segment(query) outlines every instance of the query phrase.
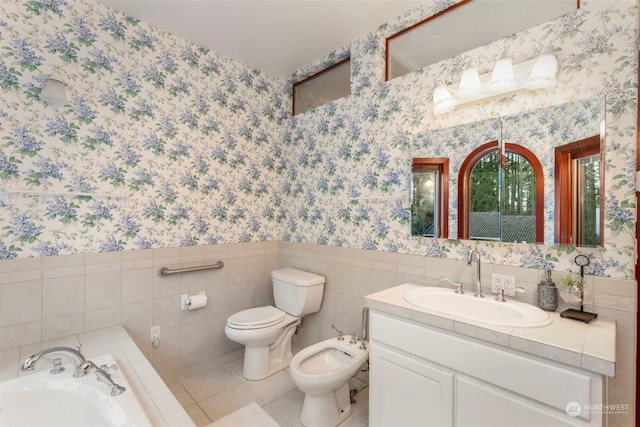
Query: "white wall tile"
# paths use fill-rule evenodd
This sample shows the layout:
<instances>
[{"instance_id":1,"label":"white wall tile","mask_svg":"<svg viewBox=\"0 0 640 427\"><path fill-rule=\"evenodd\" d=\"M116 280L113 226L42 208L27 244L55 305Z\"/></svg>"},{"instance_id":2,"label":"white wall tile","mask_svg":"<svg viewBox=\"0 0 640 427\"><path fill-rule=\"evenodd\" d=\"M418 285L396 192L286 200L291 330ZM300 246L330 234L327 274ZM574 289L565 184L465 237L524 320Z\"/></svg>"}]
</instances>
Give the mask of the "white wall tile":
<instances>
[{"instance_id":1,"label":"white wall tile","mask_svg":"<svg viewBox=\"0 0 640 427\"><path fill-rule=\"evenodd\" d=\"M0 284L0 327L4 327L41 320L42 316L42 280L30 281Z\"/></svg>"},{"instance_id":2,"label":"white wall tile","mask_svg":"<svg viewBox=\"0 0 640 427\"><path fill-rule=\"evenodd\" d=\"M82 312L81 313L73 314L66 316L62 316L43 320L42 325L43 326L42 335L43 340L49 340L67 336L71 334L76 334L85 331L85 327L84 322L86 313Z\"/></svg>"},{"instance_id":3,"label":"white wall tile","mask_svg":"<svg viewBox=\"0 0 640 427\"><path fill-rule=\"evenodd\" d=\"M122 305L122 298L121 271L119 270L99 273L85 274L85 310L90 311L118 306Z\"/></svg>"},{"instance_id":4,"label":"white wall tile","mask_svg":"<svg viewBox=\"0 0 640 427\"><path fill-rule=\"evenodd\" d=\"M74 314L80 313L84 312L85 302L84 276L71 276L67 277L60 277L43 280L43 319L49 319Z\"/></svg>"},{"instance_id":5,"label":"white wall tile","mask_svg":"<svg viewBox=\"0 0 640 427\"><path fill-rule=\"evenodd\" d=\"M149 300L152 298L153 288L153 269L150 267L125 270L122 270L122 304L127 304Z\"/></svg>"}]
</instances>

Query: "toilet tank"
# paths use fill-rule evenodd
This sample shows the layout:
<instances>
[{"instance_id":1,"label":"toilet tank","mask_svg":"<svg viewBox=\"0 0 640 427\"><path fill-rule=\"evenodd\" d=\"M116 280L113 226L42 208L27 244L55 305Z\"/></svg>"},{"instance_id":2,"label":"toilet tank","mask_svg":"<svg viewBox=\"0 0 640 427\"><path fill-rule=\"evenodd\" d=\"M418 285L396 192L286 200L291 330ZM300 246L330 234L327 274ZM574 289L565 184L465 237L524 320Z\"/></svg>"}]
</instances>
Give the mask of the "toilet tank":
<instances>
[{"instance_id":1,"label":"toilet tank","mask_svg":"<svg viewBox=\"0 0 640 427\"><path fill-rule=\"evenodd\" d=\"M286 268L272 271L273 291L275 303L276 307L296 317L317 312L320 308L322 300L325 280L323 276L293 268Z\"/></svg>"}]
</instances>

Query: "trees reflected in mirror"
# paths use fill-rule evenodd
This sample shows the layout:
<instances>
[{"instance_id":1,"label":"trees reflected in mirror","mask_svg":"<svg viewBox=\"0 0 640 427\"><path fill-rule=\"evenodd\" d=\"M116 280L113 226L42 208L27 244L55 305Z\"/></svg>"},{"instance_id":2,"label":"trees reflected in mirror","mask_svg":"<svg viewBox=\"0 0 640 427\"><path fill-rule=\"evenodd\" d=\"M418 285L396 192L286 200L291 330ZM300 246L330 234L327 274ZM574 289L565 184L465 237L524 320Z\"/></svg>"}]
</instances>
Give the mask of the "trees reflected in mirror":
<instances>
[{"instance_id":1,"label":"trees reflected in mirror","mask_svg":"<svg viewBox=\"0 0 640 427\"><path fill-rule=\"evenodd\" d=\"M570 244L576 246L592 246L601 244L603 221L602 208L603 160L604 98L594 98L503 117L485 120L444 129L437 129L414 136L412 144L413 165L412 235L512 242L535 242L549 244ZM434 158L449 160L448 188L428 186L437 178L416 170L415 160L427 161ZM434 188L449 196L447 202L438 205ZM446 204L449 213L443 219L437 208L444 209ZM447 230L446 235L438 230Z\"/></svg>"}]
</instances>

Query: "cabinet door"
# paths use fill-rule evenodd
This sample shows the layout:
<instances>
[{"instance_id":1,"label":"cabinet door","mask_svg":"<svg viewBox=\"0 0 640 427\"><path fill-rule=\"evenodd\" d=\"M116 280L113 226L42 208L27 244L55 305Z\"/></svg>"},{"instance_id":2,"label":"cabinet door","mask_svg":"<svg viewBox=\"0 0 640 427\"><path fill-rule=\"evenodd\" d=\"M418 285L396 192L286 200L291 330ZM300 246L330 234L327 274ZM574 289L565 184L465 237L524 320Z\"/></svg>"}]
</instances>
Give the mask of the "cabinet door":
<instances>
[{"instance_id":1,"label":"cabinet door","mask_svg":"<svg viewBox=\"0 0 640 427\"><path fill-rule=\"evenodd\" d=\"M439 427L453 426L453 392L454 377L453 373L435 367L396 351L372 342L370 352L371 372L370 385L370 417L369 424L373 427L426 427L430 426Z\"/></svg>"},{"instance_id":2,"label":"cabinet door","mask_svg":"<svg viewBox=\"0 0 640 427\"><path fill-rule=\"evenodd\" d=\"M479 380L456 374L456 427L511 427L515 426L522 427L553 427L586 426L584 420L570 417L564 412L516 395L505 390L496 388Z\"/></svg>"}]
</instances>

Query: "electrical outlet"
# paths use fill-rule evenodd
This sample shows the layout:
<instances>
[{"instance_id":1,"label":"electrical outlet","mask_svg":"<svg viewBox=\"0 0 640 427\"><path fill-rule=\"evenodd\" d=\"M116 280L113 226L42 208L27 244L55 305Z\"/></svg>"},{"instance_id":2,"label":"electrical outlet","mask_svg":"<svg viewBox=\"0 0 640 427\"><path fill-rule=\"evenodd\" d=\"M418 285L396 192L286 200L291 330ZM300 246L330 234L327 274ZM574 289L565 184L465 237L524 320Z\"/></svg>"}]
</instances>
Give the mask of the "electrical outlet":
<instances>
[{"instance_id":1,"label":"electrical outlet","mask_svg":"<svg viewBox=\"0 0 640 427\"><path fill-rule=\"evenodd\" d=\"M501 289L505 290L505 295L511 296L515 296L516 280L515 276L511 275L504 274L492 273L492 293L497 293Z\"/></svg>"},{"instance_id":2,"label":"electrical outlet","mask_svg":"<svg viewBox=\"0 0 640 427\"><path fill-rule=\"evenodd\" d=\"M155 343L160 341L161 335L161 329L160 325L156 325L158 326L152 326L150 329L150 338L152 343Z\"/></svg>"},{"instance_id":3,"label":"electrical outlet","mask_svg":"<svg viewBox=\"0 0 640 427\"><path fill-rule=\"evenodd\" d=\"M506 294L510 296L515 296L516 280L515 276L513 275L503 275L503 286Z\"/></svg>"},{"instance_id":4,"label":"electrical outlet","mask_svg":"<svg viewBox=\"0 0 640 427\"><path fill-rule=\"evenodd\" d=\"M498 290L503 289L503 275L495 273L492 273L492 293L498 293Z\"/></svg>"}]
</instances>

